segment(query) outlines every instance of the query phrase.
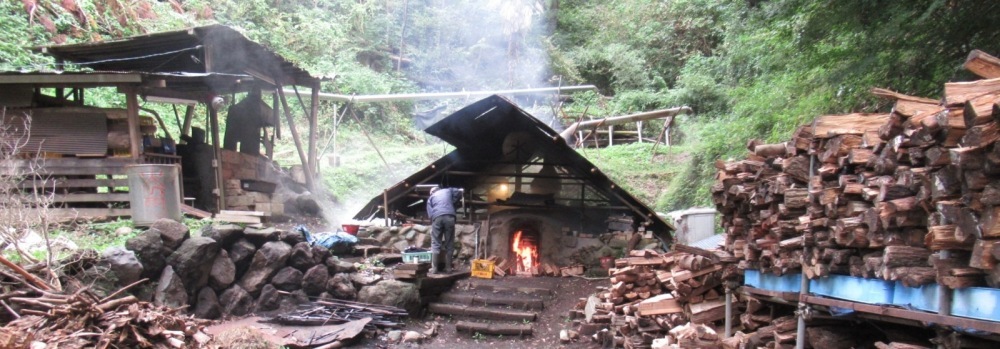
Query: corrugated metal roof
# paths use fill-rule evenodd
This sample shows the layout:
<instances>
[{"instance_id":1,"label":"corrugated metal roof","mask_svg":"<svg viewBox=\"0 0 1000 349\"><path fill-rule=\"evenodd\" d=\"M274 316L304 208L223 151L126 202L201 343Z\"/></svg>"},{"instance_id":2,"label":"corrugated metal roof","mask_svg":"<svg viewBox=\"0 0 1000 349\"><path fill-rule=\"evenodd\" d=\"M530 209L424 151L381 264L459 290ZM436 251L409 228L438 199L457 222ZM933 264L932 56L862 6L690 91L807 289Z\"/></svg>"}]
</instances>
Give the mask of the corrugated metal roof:
<instances>
[{"instance_id":1,"label":"corrugated metal roof","mask_svg":"<svg viewBox=\"0 0 1000 349\"><path fill-rule=\"evenodd\" d=\"M707 250L717 249L724 243L725 239L725 234L717 234L706 238L689 244L689 246L695 247Z\"/></svg>"},{"instance_id":2,"label":"corrugated metal roof","mask_svg":"<svg viewBox=\"0 0 1000 349\"><path fill-rule=\"evenodd\" d=\"M38 47L39 51L65 61L102 71L130 71L164 73L174 72L243 74L262 75L284 84L310 85L315 79L305 70L263 46L246 38L243 34L230 27L221 25L210 25L182 30L154 33L119 40Z\"/></svg>"},{"instance_id":3,"label":"corrugated metal roof","mask_svg":"<svg viewBox=\"0 0 1000 349\"><path fill-rule=\"evenodd\" d=\"M654 231L665 233L673 230L666 222L647 206L616 184L595 166L569 146L554 130L501 96L494 95L469 105L429 127L425 131L455 146L457 149L386 190L389 200L390 211L399 211L410 214L418 212L425 206L421 203L415 203L416 199L398 201L413 191L416 185L425 183L463 186L476 179L468 177L449 176L447 171L484 172L510 160L504 153L504 143L510 134L521 133L526 135L523 141L547 163L557 164L571 172L567 174L586 182L595 191L615 204L627 207L637 222L648 221ZM379 208L385 199L380 195L371 200L354 218L359 220L381 215Z\"/></svg>"}]
</instances>

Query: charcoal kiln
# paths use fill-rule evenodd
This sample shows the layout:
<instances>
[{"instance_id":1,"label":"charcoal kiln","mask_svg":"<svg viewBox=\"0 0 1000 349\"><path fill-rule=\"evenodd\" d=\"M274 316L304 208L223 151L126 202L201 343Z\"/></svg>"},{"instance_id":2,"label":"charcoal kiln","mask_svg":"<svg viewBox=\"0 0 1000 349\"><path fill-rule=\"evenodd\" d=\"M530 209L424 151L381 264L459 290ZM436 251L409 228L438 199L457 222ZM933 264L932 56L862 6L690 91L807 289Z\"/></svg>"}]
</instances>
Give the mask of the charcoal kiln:
<instances>
[{"instance_id":1,"label":"charcoal kiln","mask_svg":"<svg viewBox=\"0 0 1000 349\"><path fill-rule=\"evenodd\" d=\"M579 263L583 260L593 261L593 256L612 256L619 253L624 244L611 251L606 248L613 233L638 234L662 247L671 242L671 228L652 210L612 181L599 169L567 145L558 133L503 97L492 96L467 106L424 130L455 146L455 150L384 191L383 195L373 198L354 218L360 220L379 220L387 225L413 223L428 224L425 203L431 185L465 188L463 200L457 207L458 224L478 224L481 228L475 245L480 247L480 258L495 256L516 262L518 274L529 274L532 267L547 263L561 266Z\"/></svg>"}]
</instances>

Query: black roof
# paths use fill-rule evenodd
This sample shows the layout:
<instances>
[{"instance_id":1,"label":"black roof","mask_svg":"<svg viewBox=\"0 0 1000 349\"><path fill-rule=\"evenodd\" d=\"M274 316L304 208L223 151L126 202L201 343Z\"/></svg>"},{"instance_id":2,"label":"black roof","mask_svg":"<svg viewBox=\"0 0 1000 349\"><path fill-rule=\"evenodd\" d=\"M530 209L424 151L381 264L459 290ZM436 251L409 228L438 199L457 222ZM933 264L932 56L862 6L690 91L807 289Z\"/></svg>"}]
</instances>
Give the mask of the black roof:
<instances>
[{"instance_id":1,"label":"black roof","mask_svg":"<svg viewBox=\"0 0 1000 349\"><path fill-rule=\"evenodd\" d=\"M269 79L282 85L294 84L308 86L315 80L308 72L261 45L250 40L231 27L220 25L211 25L180 30L155 33L131 37L121 40L38 47L37 50L61 60L100 71L144 72L155 73L218 73L240 75L251 75L260 79Z\"/></svg>"},{"instance_id":2,"label":"black roof","mask_svg":"<svg viewBox=\"0 0 1000 349\"><path fill-rule=\"evenodd\" d=\"M434 184L455 187L465 187L473 183L473 176L461 176L453 173L478 173L482 176L504 176L511 171L497 169L512 165L512 152L519 149L509 143L515 133L521 149L530 154L533 159L542 159L532 163L541 166L557 166L561 172L557 175L537 177L586 182L593 194L607 199L605 203L597 203L606 207L616 207L624 213L631 214L637 223L646 222L652 231L665 233L662 237L669 239L671 228L654 211L616 184L594 165L572 148L551 128L501 96L494 95L471 104L430 126L424 131L456 146L455 150L385 190L385 196L380 195L372 199L354 218L360 220L383 216L380 208L385 200L389 201L390 211L416 216L424 207L419 196L412 195L419 184Z\"/></svg>"}]
</instances>

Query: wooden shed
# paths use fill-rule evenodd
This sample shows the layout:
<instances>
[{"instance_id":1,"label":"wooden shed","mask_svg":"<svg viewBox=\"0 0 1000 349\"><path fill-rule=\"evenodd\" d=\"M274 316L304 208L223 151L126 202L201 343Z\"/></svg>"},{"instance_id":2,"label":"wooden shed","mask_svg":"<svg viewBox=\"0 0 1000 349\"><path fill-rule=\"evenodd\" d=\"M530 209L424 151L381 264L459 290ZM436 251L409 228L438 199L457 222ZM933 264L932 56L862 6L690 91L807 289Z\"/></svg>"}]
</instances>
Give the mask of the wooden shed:
<instances>
[{"instance_id":1,"label":"wooden shed","mask_svg":"<svg viewBox=\"0 0 1000 349\"><path fill-rule=\"evenodd\" d=\"M302 105L311 126L301 136L293 122L290 104L280 92L284 86L303 86L319 93L319 79L227 26L213 25L132 37L123 40L36 48L39 52L56 58L59 71L0 72L0 105L5 109L3 126L17 130L30 115L30 131L24 134L7 130L6 138L19 137L31 140L15 158L4 161L2 168L18 171L34 166L43 158L40 176L26 178L18 185L27 190L42 188L54 196L55 207L51 212L62 217L124 216L129 214L124 167L131 164L154 163L183 164L187 203L214 212L227 209L247 210L274 209L264 194L274 186L265 179L272 168L273 144L282 134L280 121L284 115L288 132L295 139L307 186L312 186L316 155L317 98L311 98L311 105ZM109 88L125 97L126 108L98 108L87 102L94 88ZM168 130L160 114L144 107L147 103L171 103L180 128ZM184 156L183 148L195 148L194 143L201 147L201 156ZM192 130L192 120L205 117L205 131ZM241 138L224 133L238 128L248 129ZM243 114L254 114L255 126L248 128ZM200 186L202 195L191 195L190 186ZM157 129L165 131L166 137L155 137ZM192 167L200 167L203 172L192 175ZM200 103L205 115L195 115ZM238 95L244 100L234 103Z\"/></svg>"}]
</instances>

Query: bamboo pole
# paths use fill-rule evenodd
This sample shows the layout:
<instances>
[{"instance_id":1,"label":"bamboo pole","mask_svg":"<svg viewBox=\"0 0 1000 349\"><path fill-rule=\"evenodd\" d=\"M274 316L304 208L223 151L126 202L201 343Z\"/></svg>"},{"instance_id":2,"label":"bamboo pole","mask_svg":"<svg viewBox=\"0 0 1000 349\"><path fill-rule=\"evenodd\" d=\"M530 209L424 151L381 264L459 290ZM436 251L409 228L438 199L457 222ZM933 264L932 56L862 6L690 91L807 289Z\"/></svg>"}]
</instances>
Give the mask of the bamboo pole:
<instances>
[{"instance_id":1,"label":"bamboo pole","mask_svg":"<svg viewBox=\"0 0 1000 349\"><path fill-rule=\"evenodd\" d=\"M582 85L578 86L543 88L484 91L453 92L435 93L392 94L380 95L360 95L356 96L340 94L325 93L321 93L317 96L322 100L330 100L344 102L354 99L354 102L386 102L461 98L482 97L494 95L546 94L556 92L571 92L598 91L594 85ZM294 95L295 91L280 89L282 93L288 95Z\"/></svg>"},{"instance_id":2,"label":"bamboo pole","mask_svg":"<svg viewBox=\"0 0 1000 349\"><path fill-rule=\"evenodd\" d=\"M314 174L318 174L319 170L318 162L317 145L318 121L318 116L319 100L318 96L320 88L320 84L319 79L313 82L311 94L311 98L309 126L308 155L309 167L311 171L315 171Z\"/></svg>"}]
</instances>

